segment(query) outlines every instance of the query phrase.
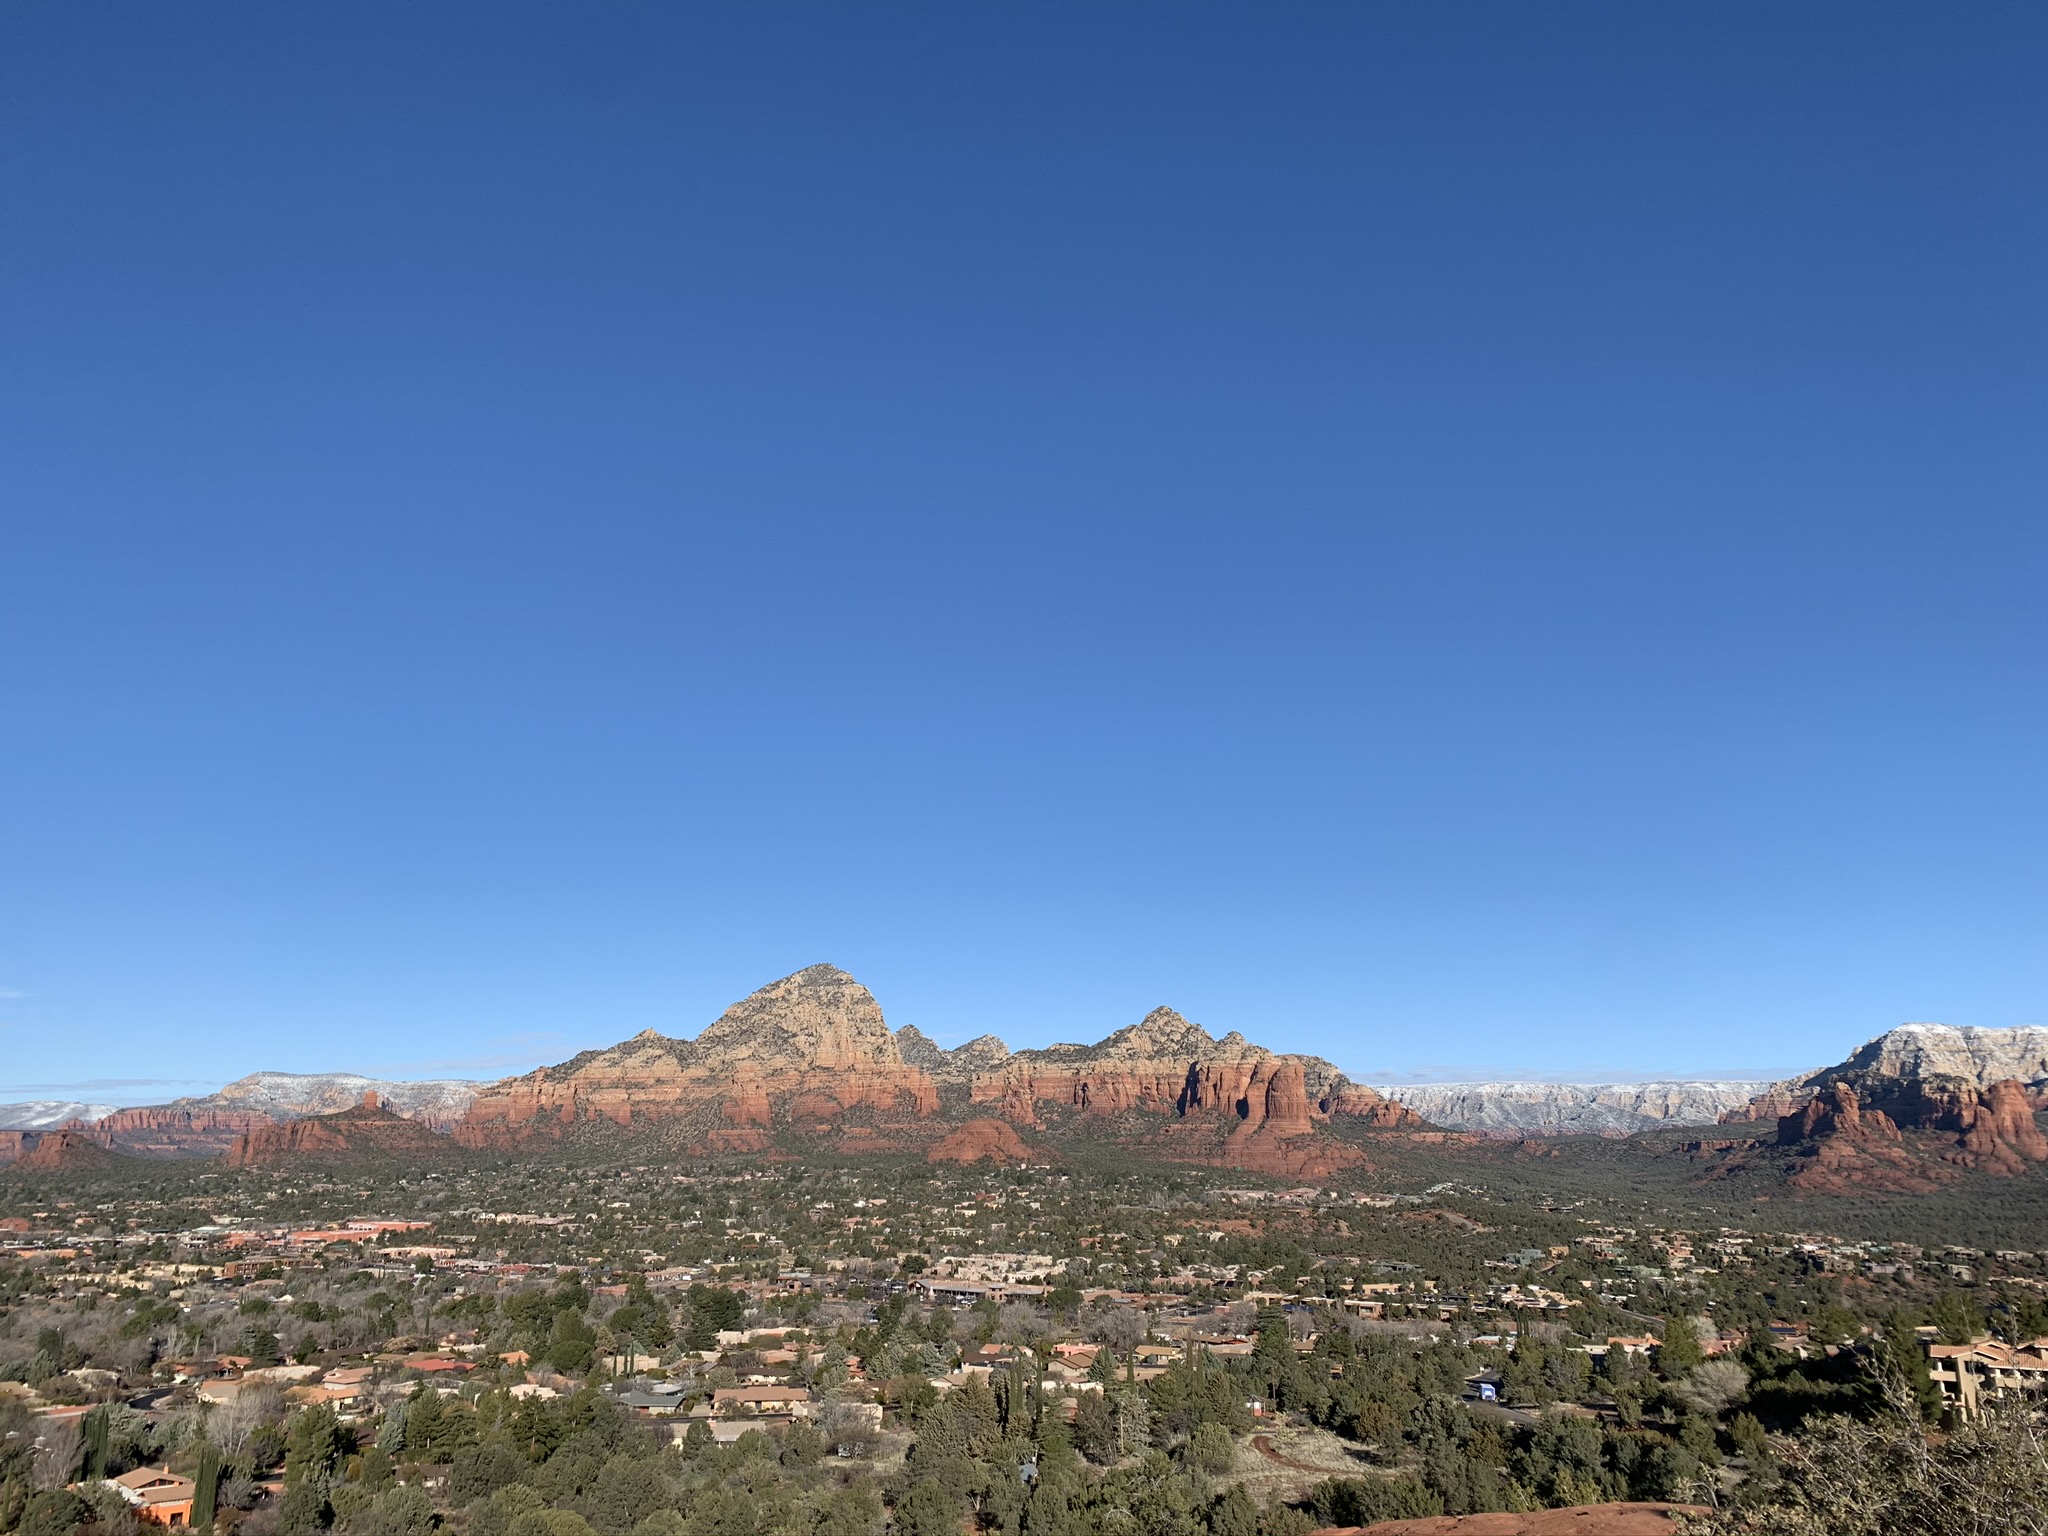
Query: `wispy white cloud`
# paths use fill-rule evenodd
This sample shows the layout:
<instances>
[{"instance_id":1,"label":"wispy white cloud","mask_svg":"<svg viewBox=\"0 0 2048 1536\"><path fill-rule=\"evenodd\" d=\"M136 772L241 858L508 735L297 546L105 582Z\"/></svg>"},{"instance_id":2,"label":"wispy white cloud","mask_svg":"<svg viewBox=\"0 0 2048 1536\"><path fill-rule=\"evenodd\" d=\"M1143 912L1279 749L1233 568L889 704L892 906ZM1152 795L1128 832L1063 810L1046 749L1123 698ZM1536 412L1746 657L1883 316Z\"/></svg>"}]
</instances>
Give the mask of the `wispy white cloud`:
<instances>
[{"instance_id":1,"label":"wispy white cloud","mask_svg":"<svg viewBox=\"0 0 2048 1536\"><path fill-rule=\"evenodd\" d=\"M214 1079L132 1078L124 1079L102 1078L69 1082L55 1082L0 1084L0 1095L83 1092L111 1090L205 1086L212 1085Z\"/></svg>"}]
</instances>

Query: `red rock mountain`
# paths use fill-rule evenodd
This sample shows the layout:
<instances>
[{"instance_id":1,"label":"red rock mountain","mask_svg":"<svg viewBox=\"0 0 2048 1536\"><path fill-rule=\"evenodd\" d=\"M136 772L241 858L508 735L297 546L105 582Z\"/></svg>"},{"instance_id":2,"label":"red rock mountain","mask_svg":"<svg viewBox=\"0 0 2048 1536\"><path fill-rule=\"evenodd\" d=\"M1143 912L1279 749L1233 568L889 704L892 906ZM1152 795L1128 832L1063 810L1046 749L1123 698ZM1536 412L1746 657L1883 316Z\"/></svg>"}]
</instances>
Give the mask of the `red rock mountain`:
<instances>
[{"instance_id":1,"label":"red rock mountain","mask_svg":"<svg viewBox=\"0 0 2048 1536\"><path fill-rule=\"evenodd\" d=\"M403 1159L414 1160L444 1157L450 1152L449 1140L419 1121L403 1117L384 1107L376 1093L366 1093L360 1104L338 1112L260 1126L237 1138L224 1156L229 1168L257 1168L283 1166L303 1161L336 1162Z\"/></svg>"},{"instance_id":2,"label":"red rock mountain","mask_svg":"<svg viewBox=\"0 0 2048 1536\"><path fill-rule=\"evenodd\" d=\"M136 1155L164 1158L210 1156L225 1152L238 1137L258 1128L276 1123L270 1115L256 1111L182 1107L176 1104L122 1109L88 1124L76 1123L66 1126L105 1147Z\"/></svg>"},{"instance_id":3,"label":"red rock mountain","mask_svg":"<svg viewBox=\"0 0 2048 1536\"><path fill-rule=\"evenodd\" d=\"M942 1138L927 1155L930 1161L969 1164L981 1161L1016 1164L1032 1161L1033 1153L1011 1125L1001 1120L981 1118L968 1121Z\"/></svg>"},{"instance_id":4,"label":"red rock mountain","mask_svg":"<svg viewBox=\"0 0 2048 1536\"><path fill-rule=\"evenodd\" d=\"M23 1151L8 1165L10 1172L26 1175L43 1174L69 1174L103 1172L134 1162L109 1150L87 1136L67 1129L38 1133L24 1133Z\"/></svg>"},{"instance_id":5,"label":"red rock mountain","mask_svg":"<svg viewBox=\"0 0 2048 1536\"><path fill-rule=\"evenodd\" d=\"M1756 1143L1697 1143L1697 1151L1720 1161L1715 1177L1761 1170L1778 1174L1795 1190L1821 1195L1930 1193L1955 1181L1965 1169L2011 1178L2048 1159L2048 1143L2036 1121L2034 1100L2016 1078L1997 1081L1981 1089L1959 1078L1899 1078L1865 1073L1856 1083L1839 1076L1778 1118L1774 1148L1791 1159L1782 1165Z\"/></svg>"},{"instance_id":6,"label":"red rock mountain","mask_svg":"<svg viewBox=\"0 0 2048 1536\"><path fill-rule=\"evenodd\" d=\"M846 1151L927 1145L973 1119L1040 1131L1096 1124L1141 1134L1181 1127L1214 1134L1159 1140L1161 1153L1294 1174L1359 1160L1356 1151L1319 1134L1335 1116L1398 1129L1422 1125L1412 1112L1354 1084L1319 1058L1275 1055L1233 1033L1219 1040L1165 1007L1093 1046L1067 1045L1013 1053L992 1035L946 1051L913 1028L891 1033L871 992L838 968L819 964L771 984L738 1003L691 1041L645 1032L619 1045L493 1085L479 1093L455 1135L466 1148L503 1148L601 1130L660 1129L699 1150L766 1150L782 1135L834 1138ZM954 1145L961 1150L992 1139L983 1129Z\"/></svg>"},{"instance_id":7,"label":"red rock mountain","mask_svg":"<svg viewBox=\"0 0 2048 1536\"><path fill-rule=\"evenodd\" d=\"M845 972L820 964L770 984L735 1004L692 1041L646 1031L618 1045L488 1087L479 1094L454 1134L464 1147L493 1148L564 1136L602 1121L618 1127L670 1126L689 1133L707 1150L765 1149L777 1128L836 1134L849 1122L916 1129L939 1111L935 1078L924 1068L907 1061L871 993Z\"/></svg>"}]
</instances>

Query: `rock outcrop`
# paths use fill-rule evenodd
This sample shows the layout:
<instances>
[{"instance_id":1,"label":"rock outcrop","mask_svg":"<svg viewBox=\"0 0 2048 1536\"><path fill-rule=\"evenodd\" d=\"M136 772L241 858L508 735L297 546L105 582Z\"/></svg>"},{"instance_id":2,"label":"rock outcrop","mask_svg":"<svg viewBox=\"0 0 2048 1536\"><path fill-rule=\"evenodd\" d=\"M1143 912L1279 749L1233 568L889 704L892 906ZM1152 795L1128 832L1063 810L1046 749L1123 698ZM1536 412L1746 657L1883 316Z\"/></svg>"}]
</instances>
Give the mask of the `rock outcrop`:
<instances>
[{"instance_id":1,"label":"rock outcrop","mask_svg":"<svg viewBox=\"0 0 2048 1536\"><path fill-rule=\"evenodd\" d=\"M820 964L773 983L737 1003L693 1040L646 1032L619 1045L493 1085L479 1094L454 1134L466 1148L498 1148L610 1130L660 1131L681 1145L707 1152L764 1151L787 1134L807 1146L826 1136L847 1152L947 1147L946 1157L988 1145L1011 1157L1026 1146L1016 1129L1047 1131L1051 1117L1147 1136L1145 1124L1123 1125L1126 1115L1214 1133L1167 1138L1166 1154L1292 1174L1358 1161L1360 1154L1327 1136L1333 1118L1389 1129L1418 1128L1421 1119L1313 1057L1276 1055L1231 1033L1218 1040L1171 1009L1161 1008L1093 1046L1071 1044L1015 1053L990 1034L948 1051L913 1026L891 1033L873 996L846 972ZM1011 1139L995 1144L986 1125L1004 1123Z\"/></svg>"},{"instance_id":2,"label":"rock outcrop","mask_svg":"<svg viewBox=\"0 0 2048 1536\"><path fill-rule=\"evenodd\" d=\"M1145 1143L1167 1156L1293 1177L1321 1176L1364 1161L1364 1153L1325 1132L1332 1119L1344 1116L1378 1128L1419 1129L1424 1123L1412 1111L1346 1079L1332 1064L1315 1057L1277 1055L1232 1032L1219 1039L1173 1010L1163 1006L1093 1046L1066 1044L1012 1053L992 1070L975 1072L969 1080L969 1099L1020 1125L1044 1129L1052 1117L1136 1125L1136 1135L1147 1138L1141 1121L1155 1115L1168 1123Z\"/></svg>"},{"instance_id":3,"label":"rock outcrop","mask_svg":"<svg viewBox=\"0 0 2048 1536\"><path fill-rule=\"evenodd\" d=\"M61 1129L25 1135L24 1150L8 1165L10 1172L22 1175L79 1174L105 1172L131 1163L81 1132Z\"/></svg>"},{"instance_id":4,"label":"rock outcrop","mask_svg":"<svg viewBox=\"0 0 2048 1536\"><path fill-rule=\"evenodd\" d=\"M1901 1025L1867 1042L1840 1063L1762 1088L1747 1104L1732 1106L1719 1118L1729 1124L1778 1120L1837 1083L1849 1084L1865 1104L1912 1092L1914 1084L1949 1085L1938 1092L1968 1088L1983 1093L2002 1081L2013 1080L2038 1097L2048 1093L2048 1027L1997 1029L1917 1023Z\"/></svg>"},{"instance_id":5,"label":"rock outcrop","mask_svg":"<svg viewBox=\"0 0 2048 1536\"><path fill-rule=\"evenodd\" d=\"M2034 1103L2024 1086L2014 1078L1992 1084L1972 1102L1959 1103L1954 1113L1959 1131L1955 1160L1966 1166L2011 1177L2024 1171L2028 1164L2048 1161L2048 1137L2044 1137L2035 1118Z\"/></svg>"},{"instance_id":6,"label":"rock outcrop","mask_svg":"<svg viewBox=\"0 0 2048 1536\"><path fill-rule=\"evenodd\" d=\"M847 1116L916 1128L940 1108L932 1073L906 1057L870 992L836 966L815 965L760 989L731 1007L693 1040L668 1037L649 1030L610 1049L586 1052L568 1062L490 1086L479 1094L454 1134L463 1145L475 1148L513 1146L533 1139L560 1138L605 1122L621 1128L668 1124L700 1132L708 1150L739 1149L724 1131L815 1130L837 1127ZM911 1042L913 1056L937 1051L921 1034Z\"/></svg>"},{"instance_id":7,"label":"rock outcrop","mask_svg":"<svg viewBox=\"0 0 2048 1536\"><path fill-rule=\"evenodd\" d=\"M1812 1099L1802 1108L1781 1118L1777 1138L1781 1145L1797 1144L1825 1137L1900 1142L1900 1134L1896 1123L1880 1110L1864 1111L1854 1091L1844 1084L1837 1084Z\"/></svg>"},{"instance_id":8,"label":"rock outcrop","mask_svg":"<svg viewBox=\"0 0 2048 1536\"><path fill-rule=\"evenodd\" d=\"M930 1161L964 1164L986 1161L1015 1164L1032 1161L1032 1151L1008 1122L991 1118L979 1118L968 1121L942 1138L927 1155Z\"/></svg>"},{"instance_id":9,"label":"rock outcrop","mask_svg":"<svg viewBox=\"0 0 2048 1536\"><path fill-rule=\"evenodd\" d=\"M1795 1156L1785 1177L1794 1188L1817 1194L1927 1193L1951 1183L1963 1168L2011 1178L2048 1159L2048 1141L2036 1123L2033 1104L2024 1086L2011 1078L1982 1090L1954 1079L1903 1082L1876 1080L1886 1090L1881 1103L1865 1099L1848 1081L1833 1081L1778 1121L1775 1143ZM1753 1150L1739 1149L1727 1155L1732 1167L1755 1166L1760 1160Z\"/></svg>"},{"instance_id":10,"label":"rock outcrop","mask_svg":"<svg viewBox=\"0 0 2048 1536\"><path fill-rule=\"evenodd\" d=\"M275 1120L336 1113L360 1102L366 1093L375 1093L385 1109L444 1131L460 1121L481 1085L465 1080L392 1081L348 1073L301 1074L258 1071L235 1081L203 1099L178 1101L178 1107L261 1114Z\"/></svg>"},{"instance_id":11,"label":"rock outcrop","mask_svg":"<svg viewBox=\"0 0 2048 1536\"><path fill-rule=\"evenodd\" d=\"M260 1168L285 1166L299 1162L422 1161L446 1157L451 1149L451 1140L417 1120L405 1118L384 1107L377 1093L367 1092L359 1104L339 1112L265 1125L236 1138L223 1159L228 1168Z\"/></svg>"},{"instance_id":12,"label":"rock outcrop","mask_svg":"<svg viewBox=\"0 0 2048 1536\"><path fill-rule=\"evenodd\" d=\"M122 1109L89 1123L74 1123L66 1127L110 1149L131 1155L158 1158L195 1158L219 1155L249 1132L277 1123L270 1115L256 1111L167 1105Z\"/></svg>"},{"instance_id":13,"label":"rock outcrop","mask_svg":"<svg viewBox=\"0 0 2048 1536\"><path fill-rule=\"evenodd\" d=\"M1183 1116L1220 1115L1279 1136L1305 1135L1334 1115L1353 1116L1384 1127L1420 1127L1422 1119L1366 1087L1349 1083L1330 1063L1314 1057L1276 1055L1232 1032L1218 1039L1170 1008L1161 1007L1095 1045L1064 1044L1009 1054L997 1069L974 1073L969 1087L972 1102L995 1106L1004 1117L1025 1125L1039 1124L1041 1107L1061 1107L1100 1117L1135 1110Z\"/></svg>"}]
</instances>

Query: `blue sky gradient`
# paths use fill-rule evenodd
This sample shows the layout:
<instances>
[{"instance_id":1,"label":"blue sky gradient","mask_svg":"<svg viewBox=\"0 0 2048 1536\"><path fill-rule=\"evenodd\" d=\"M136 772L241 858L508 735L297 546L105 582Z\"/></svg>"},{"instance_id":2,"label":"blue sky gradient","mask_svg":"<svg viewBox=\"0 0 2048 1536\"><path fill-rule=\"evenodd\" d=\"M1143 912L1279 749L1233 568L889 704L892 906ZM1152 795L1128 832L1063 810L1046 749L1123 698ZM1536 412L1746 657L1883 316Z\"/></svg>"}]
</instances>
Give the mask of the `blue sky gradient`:
<instances>
[{"instance_id":1,"label":"blue sky gradient","mask_svg":"<svg viewBox=\"0 0 2048 1536\"><path fill-rule=\"evenodd\" d=\"M891 1018L942 1038L1095 1039L1158 1004L1367 1076L1765 1071L1818 1065L1895 1022L2042 1023L2048 956L2043 759L2048 557L2048 13L2030 6L1140 5L5 7L0 34L0 1097L64 1090L145 1103L260 1068L495 1076L652 1028L689 1035L756 984L824 959L868 981Z\"/></svg>"}]
</instances>

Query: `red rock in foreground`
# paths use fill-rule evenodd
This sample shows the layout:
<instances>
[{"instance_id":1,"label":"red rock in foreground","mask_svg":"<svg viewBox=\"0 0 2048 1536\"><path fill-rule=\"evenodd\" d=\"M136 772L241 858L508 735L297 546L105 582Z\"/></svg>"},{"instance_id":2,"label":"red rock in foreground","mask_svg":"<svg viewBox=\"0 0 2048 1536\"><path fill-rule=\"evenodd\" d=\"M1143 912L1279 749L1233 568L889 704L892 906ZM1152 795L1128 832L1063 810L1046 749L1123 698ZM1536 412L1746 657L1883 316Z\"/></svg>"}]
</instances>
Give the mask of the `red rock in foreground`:
<instances>
[{"instance_id":1,"label":"red rock in foreground","mask_svg":"<svg viewBox=\"0 0 2048 1536\"><path fill-rule=\"evenodd\" d=\"M986 1160L1002 1163L1025 1163L1032 1159L1031 1150L1011 1125L1002 1120L983 1118L968 1121L942 1138L927 1155L929 1161L968 1164Z\"/></svg>"},{"instance_id":2,"label":"red rock in foreground","mask_svg":"<svg viewBox=\"0 0 2048 1536\"><path fill-rule=\"evenodd\" d=\"M1708 1513L1704 1506L1643 1502L1625 1502L1560 1508L1524 1513L1492 1513L1379 1522L1367 1527L1327 1528L1312 1536L1413 1536L1673 1536L1679 1529L1677 1516Z\"/></svg>"}]
</instances>

